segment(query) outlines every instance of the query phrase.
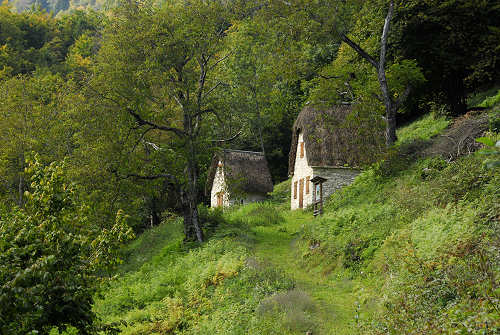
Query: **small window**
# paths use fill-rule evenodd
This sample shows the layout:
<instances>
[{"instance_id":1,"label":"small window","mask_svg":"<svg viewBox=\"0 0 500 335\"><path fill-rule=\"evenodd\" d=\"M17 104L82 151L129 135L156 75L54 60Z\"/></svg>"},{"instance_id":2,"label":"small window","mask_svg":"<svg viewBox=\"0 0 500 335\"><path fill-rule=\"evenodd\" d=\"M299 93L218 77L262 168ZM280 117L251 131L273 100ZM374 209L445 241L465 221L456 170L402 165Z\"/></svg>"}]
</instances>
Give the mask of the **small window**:
<instances>
[{"instance_id":1,"label":"small window","mask_svg":"<svg viewBox=\"0 0 500 335\"><path fill-rule=\"evenodd\" d=\"M293 195L294 199L297 199L297 181L295 181L294 184Z\"/></svg>"},{"instance_id":2,"label":"small window","mask_svg":"<svg viewBox=\"0 0 500 335\"><path fill-rule=\"evenodd\" d=\"M306 194L309 194L310 191L309 190L310 185L309 187L310 181L310 176L307 176L306 179Z\"/></svg>"},{"instance_id":3,"label":"small window","mask_svg":"<svg viewBox=\"0 0 500 335\"><path fill-rule=\"evenodd\" d=\"M304 156L304 142L300 142L300 158L303 158Z\"/></svg>"}]
</instances>

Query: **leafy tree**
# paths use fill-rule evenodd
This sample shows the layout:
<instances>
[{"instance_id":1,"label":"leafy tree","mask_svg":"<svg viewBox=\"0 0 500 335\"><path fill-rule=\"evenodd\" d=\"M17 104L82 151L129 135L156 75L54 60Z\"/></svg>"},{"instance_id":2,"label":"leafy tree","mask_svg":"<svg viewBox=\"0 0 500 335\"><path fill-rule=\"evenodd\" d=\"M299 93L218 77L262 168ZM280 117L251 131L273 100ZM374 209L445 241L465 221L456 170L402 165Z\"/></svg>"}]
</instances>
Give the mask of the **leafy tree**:
<instances>
[{"instance_id":1,"label":"leafy tree","mask_svg":"<svg viewBox=\"0 0 500 335\"><path fill-rule=\"evenodd\" d=\"M218 119L225 116L212 107L212 93L221 86L214 76L214 71L227 57L223 52L223 42L229 23L229 5L218 1L207 3L200 1L186 5L178 3L167 3L158 8L147 3L125 3L115 11L115 18L105 32L95 74L91 84L97 100L111 112L127 115L142 132L142 136L148 143L151 135L160 139L156 156L173 150L171 169L152 175L140 175L136 173L124 173L117 168L117 173L125 177L144 179L165 178L177 190L183 209L186 240L203 241L203 234L197 211L197 205L200 200L199 185L200 156L206 158L210 129L214 121L214 114Z\"/></svg>"},{"instance_id":2,"label":"leafy tree","mask_svg":"<svg viewBox=\"0 0 500 335\"><path fill-rule=\"evenodd\" d=\"M219 75L224 85L224 89L218 92L218 103L222 103L219 109L226 109L232 112L218 137L227 137L236 130L240 131L240 136L229 144L233 148L261 151L265 153L274 181L282 181L288 177L287 165L282 163L287 160L291 137L291 129L305 96L300 86L301 75L297 73L284 75L283 70L287 68L285 60L274 56L279 43L276 35L268 21L261 17L246 17L232 25L229 31L226 46L230 55L219 69ZM308 67L304 58L303 70Z\"/></svg>"},{"instance_id":3,"label":"leafy tree","mask_svg":"<svg viewBox=\"0 0 500 335\"><path fill-rule=\"evenodd\" d=\"M387 147L393 145L396 140L396 115L409 94L412 85L417 85L425 80L415 62L405 60L395 62L389 66L386 65L388 61L388 43L391 21L394 14L394 1L390 1L388 10L385 19L380 40L380 44L372 44L368 46L379 54L378 60L360 45L347 36L345 32L340 32L340 38L345 43L376 70L376 79L379 85L379 93L374 90L369 81L365 79L364 83L369 89L358 90L354 90L349 82L355 78L354 74L360 71L356 71L350 66L346 66L353 71L347 74L342 68L338 68L343 75L330 77L332 79L341 79L346 86L341 89L337 87L337 92L352 103L355 99L360 97L360 93L364 93L365 99L374 97L384 104L386 129L385 135ZM369 6L378 5L367 1L363 9ZM374 42L376 34L372 31L370 41ZM389 79L391 79L389 86Z\"/></svg>"},{"instance_id":4,"label":"leafy tree","mask_svg":"<svg viewBox=\"0 0 500 335\"><path fill-rule=\"evenodd\" d=\"M0 174L2 179L4 200L17 203L17 205L22 207L24 203L24 191L28 188L24 176L25 158L28 153L34 150L40 152L42 159L48 161L59 160L71 152L71 127L64 123L64 114L60 109L65 98L65 85L60 75L54 75L44 72L38 72L35 76L31 77L25 75L11 78L0 82Z\"/></svg>"},{"instance_id":5,"label":"leafy tree","mask_svg":"<svg viewBox=\"0 0 500 335\"><path fill-rule=\"evenodd\" d=\"M79 11L64 15L59 20L42 11L31 11L19 14L13 12L8 4L4 3L0 5L0 80L19 74L28 74L40 68L49 68L52 72L66 73L66 67L64 62L71 46L85 33L89 38L94 37L104 21L102 15L92 11L87 12Z\"/></svg>"},{"instance_id":6,"label":"leafy tree","mask_svg":"<svg viewBox=\"0 0 500 335\"><path fill-rule=\"evenodd\" d=\"M79 200L77 188L73 185L66 182L63 165L52 164L44 167L36 157L28 166L27 173L31 175L31 190L25 194L28 200L24 209L16 209L0 220L0 333L5 334L25 334L29 333L48 334L51 328L72 326L77 328L81 334L90 334L95 317L92 311L93 297L101 281L96 275L97 271L108 268L117 261L116 251L119 245L131 237L131 230L127 226L123 215L119 214L114 225L108 229L104 229L89 221L88 207Z\"/></svg>"}]
</instances>

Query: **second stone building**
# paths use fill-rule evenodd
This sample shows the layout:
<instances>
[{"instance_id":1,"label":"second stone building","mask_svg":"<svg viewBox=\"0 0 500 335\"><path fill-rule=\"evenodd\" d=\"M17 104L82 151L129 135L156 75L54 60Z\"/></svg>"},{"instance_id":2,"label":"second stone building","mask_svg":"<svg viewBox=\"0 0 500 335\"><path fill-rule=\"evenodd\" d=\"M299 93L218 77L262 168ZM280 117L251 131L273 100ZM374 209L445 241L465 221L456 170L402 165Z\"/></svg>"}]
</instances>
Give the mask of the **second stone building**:
<instances>
[{"instance_id":1,"label":"second stone building","mask_svg":"<svg viewBox=\"0 0 500 335\"><path fill-rule=\"evenodd\" d=\"M319 192L313 189L312 179L317 176L326 179L322 186L323 197L327 197L337 190L353 182L354 178L359 174L361 165L369 161L376 152L381 150L384 144L379 120L360 119L352 115L352 108L348 106L335 106L331 108L316 108L307 105L301 112L294 124L291 147L289 158L289 174L292 178L291 187L291 209L301 209L313 204L313 192Z\"/></svg>"}]
</instances>

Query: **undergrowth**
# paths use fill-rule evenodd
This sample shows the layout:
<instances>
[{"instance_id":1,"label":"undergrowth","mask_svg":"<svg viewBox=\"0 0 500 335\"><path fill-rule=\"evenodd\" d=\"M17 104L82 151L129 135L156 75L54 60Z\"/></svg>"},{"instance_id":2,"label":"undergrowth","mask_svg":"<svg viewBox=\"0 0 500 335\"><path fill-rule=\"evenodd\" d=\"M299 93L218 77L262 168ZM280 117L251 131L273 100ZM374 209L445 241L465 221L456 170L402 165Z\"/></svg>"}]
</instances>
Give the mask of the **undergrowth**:
<instances>
[{"instance_id":1,"label":"undergrowth","mask_svg":"<svg viewBox=\"0 0 500 335\"><path fill-rule=\"evenodd\" d=\"M485 168L483 155L474 154L449 162L438 157L416 158L410 155L402 157L406 145L418 140L428 140L448 126L446 119L428 116L399 131L400 146L385 159L362 172L351 185L332 195L325 204L323 217L313 218L310 211L289 211L290 181L277 185L268 202L235 207L222 211L200 207L200 217L205 224L208 241L200 246L182 244L181 221L172 220L144 234L125 250L126 261L116 279L96 301L94 308L104 324L121 329L124 334L304 334L310 330L315 334L496 334L500 332L500 189L500 175L497 170Z\"/></svg>"},{"instance_id":2,"label":"undergrowth","mask_svg":"<svg viewBox=\"0 0 500 335\"><path fill-rule=\"evenodd\" d=\"M326 204L324 217L307 227L304 236L304 257L309 264L313 258L322 259L320 267L330 263L336 272L345 273L354 278L363 278L367 286L378 287L383 294L378 295L378 311L360 320L356 331L365 334L495 334L500 331L500 259L499 255L500 177L498 170L485 168L481 154L473 154L449 163L438 157L403 162L403 158L396 162L381 162L363 172L352 185L333 195ZM398 159L397 151L389 160Z\"/></svg>"}]
</instances>

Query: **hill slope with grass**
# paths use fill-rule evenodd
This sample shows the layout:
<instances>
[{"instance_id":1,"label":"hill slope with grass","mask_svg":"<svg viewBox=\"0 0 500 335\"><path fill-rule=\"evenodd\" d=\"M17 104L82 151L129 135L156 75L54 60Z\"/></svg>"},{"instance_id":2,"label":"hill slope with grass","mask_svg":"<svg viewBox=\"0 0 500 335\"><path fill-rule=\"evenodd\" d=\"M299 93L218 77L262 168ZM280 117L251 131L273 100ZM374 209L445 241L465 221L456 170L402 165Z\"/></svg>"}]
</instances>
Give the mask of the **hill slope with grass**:
<instances>
[{"instance_id":1,"label":"hill slope with grass","mask_svg":"<svg viewBox=\"0 0 500 335\"><path fill-rule=\"evenodd\" d=\"M497 170L486 168L483 163L485 156L478 153L454 155L450 158L440 155L422 155L423 151L440 141L458 126L444 119L429 115L399 130L400 143L386 158L363 172L352 185L335 194L327 201L324 216L314 219L310 211L289 211L289 181L277 185L269 202L236 207L224 212L202 208L201 213L209 238L202 246L182 244L182 225L175 217L144 233L125 250L125 262L110 285L96 301L94 309L107 327L123 330L123 334L305 334L309 331L313 334L497 334L500 330L500 224L500 175Z\"/></svg>"}]
</instances>

